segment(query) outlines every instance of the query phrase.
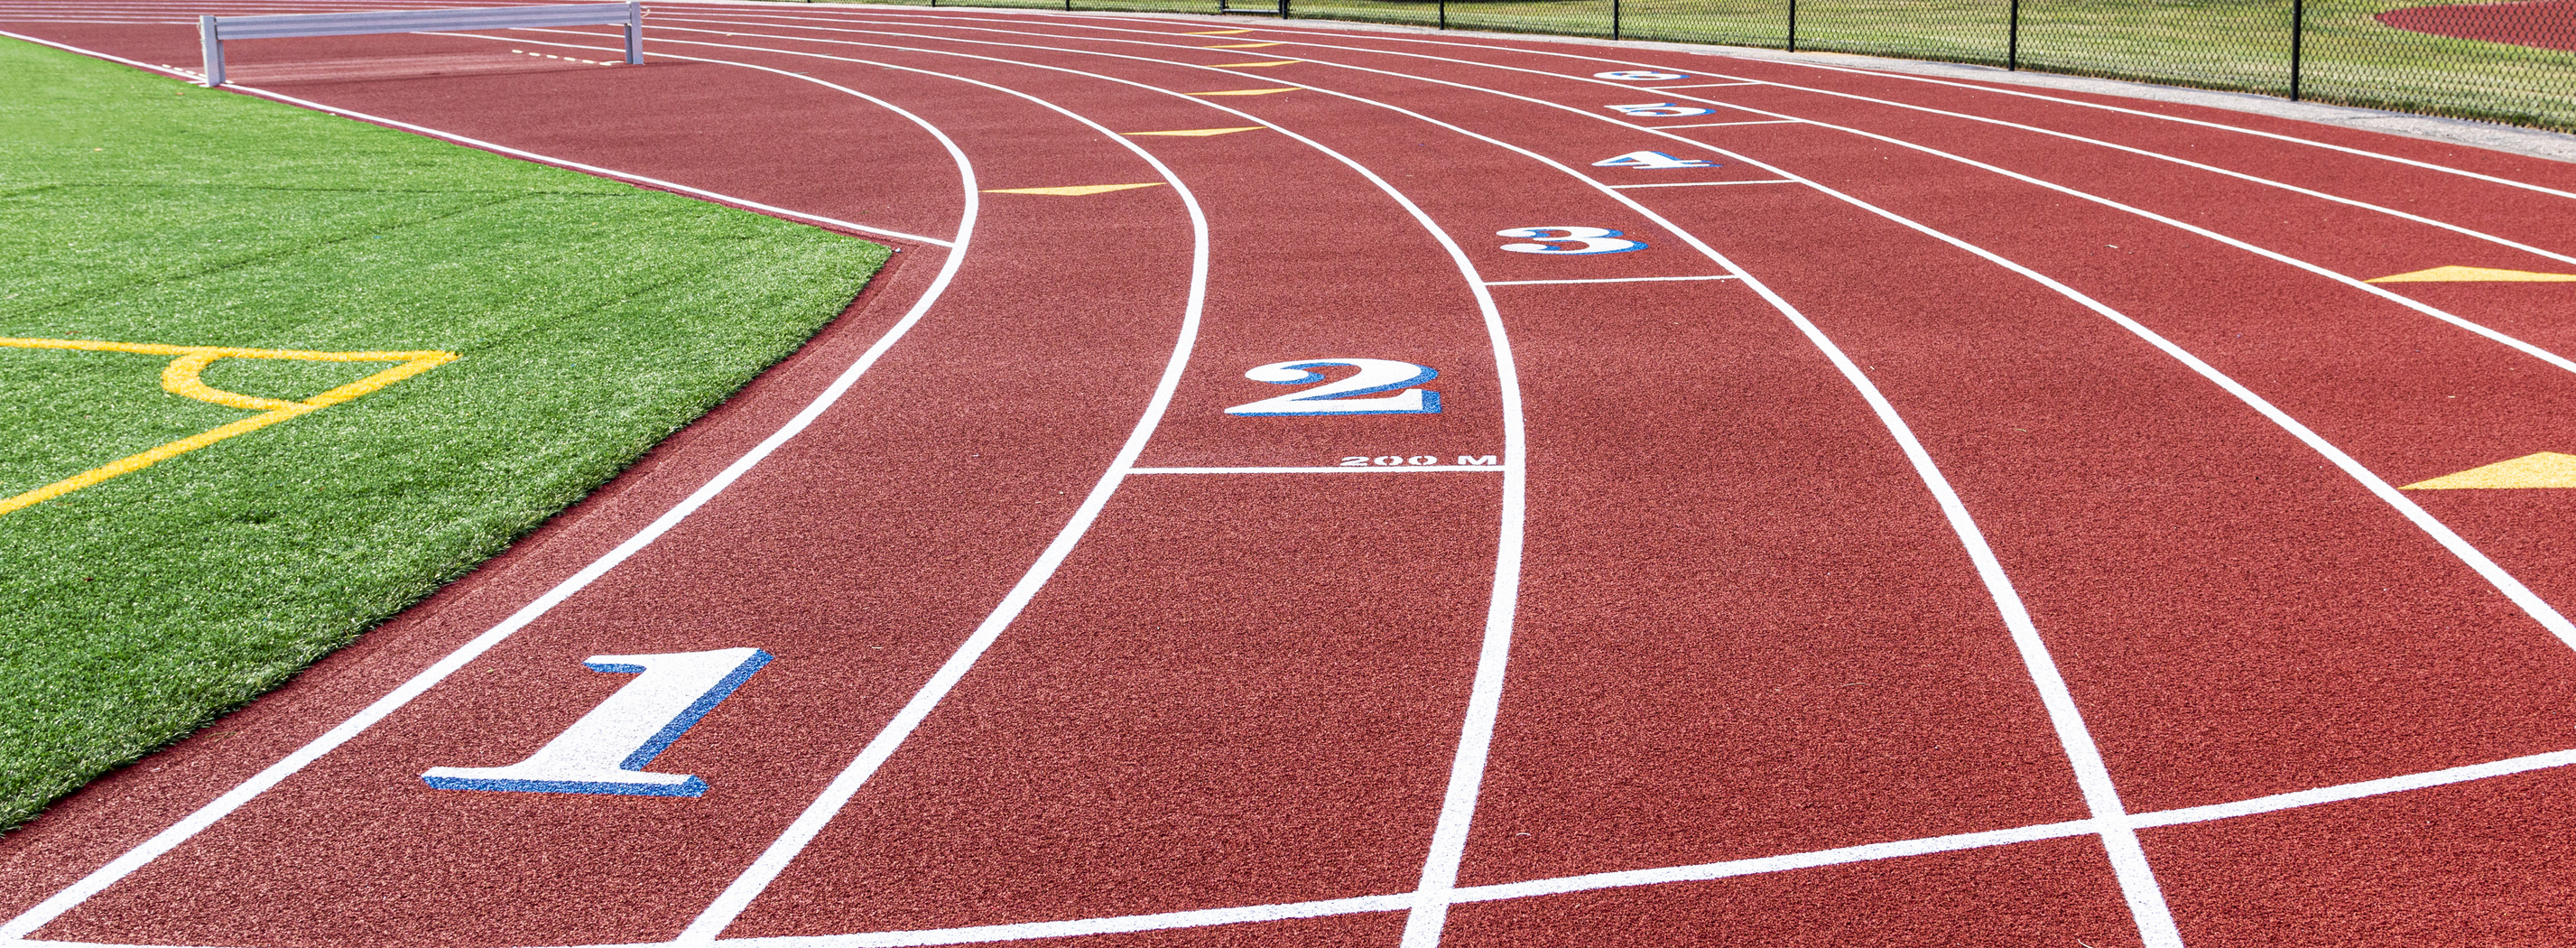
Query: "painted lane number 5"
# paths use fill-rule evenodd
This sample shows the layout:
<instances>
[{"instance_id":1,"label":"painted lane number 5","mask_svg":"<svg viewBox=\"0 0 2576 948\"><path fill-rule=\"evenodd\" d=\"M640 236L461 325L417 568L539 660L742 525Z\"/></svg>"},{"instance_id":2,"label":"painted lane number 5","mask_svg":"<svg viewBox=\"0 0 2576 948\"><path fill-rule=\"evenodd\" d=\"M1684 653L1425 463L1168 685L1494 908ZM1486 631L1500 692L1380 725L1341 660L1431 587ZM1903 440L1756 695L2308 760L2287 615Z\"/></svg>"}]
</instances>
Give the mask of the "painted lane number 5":
<instances>
[{"instance_id":1,"label":"painted lane number 5","mask_svg":"<svg viewBox=\"0 0 2576 948\"><path fill-rule=\"evenodd\" d=\"M1434 379L1438 372L1426 366L1391 360L1356 358L1333 358L1280 362L1256 367L1245 372L1246 379L1276 384L1299 385L1326 382L1315 387L1225 409L1226 414L1249 417L1387 414L1428 414L1441 412L1439 392L1409 387ZM1317 369L1338 367L1358 369L1354 374L1329 382Z\"/></svg>"},{"instance_id":2,"label":"painted lane number 5","mask_svg":"<svg viewBox=\"0 0 2576 948\"><path fill-rule=\"evenodd\" d=\"M1512 228L1498 231L1497 236L1543 241L1539 243L1515 243L1501 245L1502 250L1527 253L1559 255L1581 255L1615 253L1645 249L1648 245L1643 242L1621 238L1622 231L1595 227L1569 226Z\"/></svg>"},{"instance_id":3,"label":"painted lane number 5","mask_svg":"<svg viewBox=\"0 0 2576 948\"><path fill-rule=\"evenodd\" d=\"M525 760L503 767L435 767L421 774L426 785L438 789L697 797L709 786L695 775L647 772L642 769L772 658L757 648L733 648L712 651L645 655L593 655L583 663L594 671L638 676Z\"/></svg>"}]
</instances>

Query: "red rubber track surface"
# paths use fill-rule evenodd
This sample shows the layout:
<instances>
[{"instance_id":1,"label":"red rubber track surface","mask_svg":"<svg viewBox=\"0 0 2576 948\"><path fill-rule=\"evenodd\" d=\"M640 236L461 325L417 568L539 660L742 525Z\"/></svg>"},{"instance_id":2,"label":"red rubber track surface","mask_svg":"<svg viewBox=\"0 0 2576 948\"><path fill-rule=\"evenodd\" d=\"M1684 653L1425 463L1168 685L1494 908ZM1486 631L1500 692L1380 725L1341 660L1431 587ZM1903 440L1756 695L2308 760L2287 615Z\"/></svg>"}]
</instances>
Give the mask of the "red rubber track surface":
<instances>
[{"instance_id":1,"label":"red rubber track surface","mask_svg":"<svg viewBox=\"0 0 2576 948\"><path fill-rule=\"evenodd\" d=\"M608 28L234 42L233 80L265 93L919 240L816 342L527 542L212 731L100 782L0 843L0 944L327 946L1084 944L1191 945L2537 945L2576 942L2576 726L2567 489L2400 491L2396 487L2542 451L2576 453L2576 282L2362 283L2444 265L2575 274L2576 166L2190 106L1712 55L1249 20L675 2L648 16L646 66L616 66ZM645 768L704 779L699 798L431 789L424 770L520 762L634 679L582 669L584 658L751 647L776 657ZM0 1L0 30L155 65L196 63L193 15L329 9L314 2ZM1225 409L1287 392L1244 375L1267 363L1358 358L1433 367L1440 412L1248 418ZM1644 248L1603 254L1526 253L1523 228L1602 227ZM1082 196L997 190L1152 183ZM1600 164L1648 151L1679 167Z\"/></svg>"},{"instance_id":2,"label":"red rubber track surface","mask_svg":"<svg viewBox=\"0 0 2576 948\"><path fill-rule=\"evenodd\" d=\"M2412 7L2375 14L2374 18L2386 25L2415 32L2459 38L2576 51L2576 0L2522 0L2505 3Z\"/></svg>"}]
</instances>

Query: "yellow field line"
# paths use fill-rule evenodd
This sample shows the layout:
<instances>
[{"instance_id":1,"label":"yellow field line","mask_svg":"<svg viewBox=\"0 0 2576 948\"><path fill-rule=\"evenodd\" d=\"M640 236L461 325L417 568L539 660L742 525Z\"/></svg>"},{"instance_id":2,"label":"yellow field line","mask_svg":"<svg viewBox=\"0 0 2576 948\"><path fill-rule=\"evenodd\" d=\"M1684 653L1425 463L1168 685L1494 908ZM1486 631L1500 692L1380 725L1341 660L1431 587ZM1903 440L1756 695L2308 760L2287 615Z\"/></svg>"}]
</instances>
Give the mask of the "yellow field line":
<instances>
[{"instance_id":1,"label":"yellow field line","mask_svg":"<svg viewBox=\"0 0 2576 948\"><path fill-rule=\"evenodd\" d=\"M0 500L1 516L149 466L208 445L326 407L354 399L459 358L456 354L442 351L332 352L171 345L79 340L0 338L0 347L39 348L132 353L176 356L162 372L162 387L174 395L262 413L142 452L16 496ZM401 364L303 400L290 402L219 390L206 385L200 377L206 367L223 358L286 359L316 361L393 361Z\"/></svg>"}]
</instances>

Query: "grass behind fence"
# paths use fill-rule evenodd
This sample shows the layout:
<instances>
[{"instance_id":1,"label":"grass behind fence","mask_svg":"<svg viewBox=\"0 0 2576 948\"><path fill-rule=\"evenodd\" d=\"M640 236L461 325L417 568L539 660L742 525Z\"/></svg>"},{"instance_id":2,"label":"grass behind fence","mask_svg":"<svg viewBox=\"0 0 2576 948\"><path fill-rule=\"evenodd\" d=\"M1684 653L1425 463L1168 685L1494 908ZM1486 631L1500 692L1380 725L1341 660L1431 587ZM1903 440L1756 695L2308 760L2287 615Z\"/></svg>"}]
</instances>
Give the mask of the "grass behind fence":
<instances>
[{"instance_id":1,"label":"grass behind fence","mask_svg":"<svg viewBox=\"0 0 2576 948\"><path fill-rule=\"evenodd\" d=\"M2372 18L2383 11L2436 4L2485 4L2488 0L2308 0L2305 5L2300 98L2317 101L2487 120L2576 132L2576 52L2399 31ZM2018 64L2022 69L2278 95L2291 93L2292 0L2022 0L2019 16ZM1798 0L1795 48L2006 66L2013 20L2011 0ZM1620 38L1774 48L1790 47L1788 0L1619 0L1615 32ZM1613 36L1612 0L1450 0L1444 16L1449 28L1594 37ZM1291 0L1292 17L1433 26L1444 19L1437 0ZM1075 10L1214 13L1220 0L1072 0ZM939 0L940 5L1064 9L1063 0Z\"/></svg>"}]
</instances>

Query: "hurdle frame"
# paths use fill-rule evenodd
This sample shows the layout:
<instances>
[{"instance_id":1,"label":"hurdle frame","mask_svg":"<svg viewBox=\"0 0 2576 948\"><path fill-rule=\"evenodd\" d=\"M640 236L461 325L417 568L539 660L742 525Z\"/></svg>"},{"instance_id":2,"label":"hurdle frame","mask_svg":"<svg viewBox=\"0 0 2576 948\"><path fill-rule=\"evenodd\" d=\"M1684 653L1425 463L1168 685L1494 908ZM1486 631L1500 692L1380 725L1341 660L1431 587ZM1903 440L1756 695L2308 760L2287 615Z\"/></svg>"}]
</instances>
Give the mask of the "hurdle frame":
<instances>
[{"instance_id":1,"label":"hurdle frame","mask_svg":"<svg viewBox=\"0 0 2576 948\"><path fill-rule=\"evenodd\" d=\"M623 25L625 29L625 64L641 64L641 0L627 2L488 8L230 16L201 15L199 19L204 60L204 87L224 86L226 77L223 41L233 39L300 37L586 25Z\"/></svg>"}]
</instances>

